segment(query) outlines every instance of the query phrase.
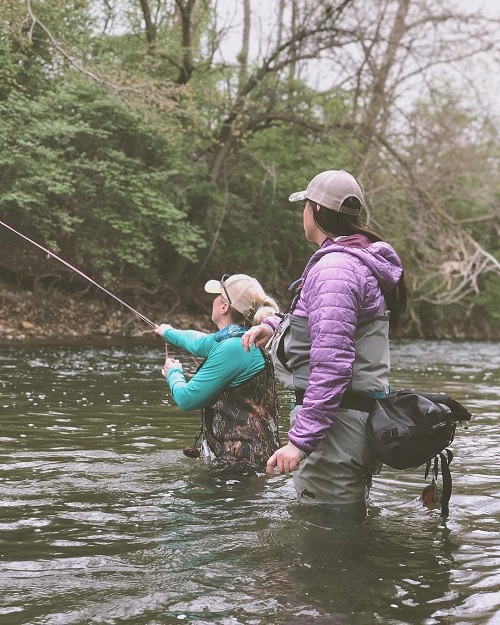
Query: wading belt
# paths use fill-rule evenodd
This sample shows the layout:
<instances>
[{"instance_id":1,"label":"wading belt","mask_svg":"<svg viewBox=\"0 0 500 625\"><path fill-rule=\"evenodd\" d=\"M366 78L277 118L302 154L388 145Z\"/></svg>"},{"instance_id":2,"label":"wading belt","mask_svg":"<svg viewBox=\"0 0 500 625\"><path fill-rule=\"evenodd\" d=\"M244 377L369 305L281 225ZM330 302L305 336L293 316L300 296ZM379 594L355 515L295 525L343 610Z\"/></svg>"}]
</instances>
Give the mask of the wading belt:
<instances>
[{"instance_id":1,"label":"wading belt","mask_svg":"<svg viewBox=\"0 0 500 625\"><path fill-rule=\"evenodd\" d=\"M340 408L357 410L365 412L370 412L375 399L364 395L352 393L345 393L340 404ZM295 399L296 405L302 405L305 393L304 390L299 389L295 391Z\"/></svg>"}]
</instances>

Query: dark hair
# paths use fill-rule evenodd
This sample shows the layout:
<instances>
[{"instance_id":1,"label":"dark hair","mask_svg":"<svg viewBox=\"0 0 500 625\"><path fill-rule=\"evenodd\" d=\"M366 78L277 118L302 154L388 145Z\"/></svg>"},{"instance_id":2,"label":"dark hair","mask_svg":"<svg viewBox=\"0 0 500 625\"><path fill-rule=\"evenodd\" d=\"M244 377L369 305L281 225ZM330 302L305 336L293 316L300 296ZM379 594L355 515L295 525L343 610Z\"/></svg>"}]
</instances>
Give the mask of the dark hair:
<instances>
[{"instance_id":1,"label":"dark hair","mask_svg":"<svg viewBox=\"0 0 500 625\"><path fill-rule=\"evenodd\" d=\"M329 209L308 199L312 211L314 220L319 229L329 237L346 236L357 234L365 235L372 242L383 241L384 239L374 231L365 223L360 220L359 216L355 216ZM387 305L390 311L390 328L392 334L399 329L400 317L406 308L407 300L407 291L403 272L396 286L390 292L383 292ZM343 201L342 205L351 208L359 208L361 211L361 203L358 198L352 196Z\"/></svg>"}]
</instances>

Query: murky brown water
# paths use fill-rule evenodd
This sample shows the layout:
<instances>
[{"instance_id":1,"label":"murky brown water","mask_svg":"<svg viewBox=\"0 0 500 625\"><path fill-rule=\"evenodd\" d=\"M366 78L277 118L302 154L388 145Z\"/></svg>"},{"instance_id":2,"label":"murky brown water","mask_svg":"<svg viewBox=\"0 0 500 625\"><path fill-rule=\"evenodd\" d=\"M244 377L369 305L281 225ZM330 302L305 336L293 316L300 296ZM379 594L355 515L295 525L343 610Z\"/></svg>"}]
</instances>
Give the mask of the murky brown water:
<instances>
[{"instance_id":1,"label":"murky brown water","mask_svg":"<svg viewBox=\"0 0 500 625\"><path fill-rule=\"evenodd\" d=\"M197 413L182 413L168 401L167 387L159 375L163 355L160 343L139 344L131 342L118 345L0 346L0 623L41 625L82 623L131 624L189 623L233 625L338 624L367 625L500 624L500 473L499 442L500 350L497 343L406 342L393 345L393 386L447 391L475 413L470 429L460 431L452 447L456 456L452 466L454 483L450 517L444 524L436 511L423 510L418 499L424 483L422 471L397 472L385 469L375 482L369 519L356 527L298 507L289 477L228 480L211 475L201 462L183 457L182 448L192 443L199 420ZM282 396L283 428L285 432L287 395Z\"/></svg>"}]
</instances>

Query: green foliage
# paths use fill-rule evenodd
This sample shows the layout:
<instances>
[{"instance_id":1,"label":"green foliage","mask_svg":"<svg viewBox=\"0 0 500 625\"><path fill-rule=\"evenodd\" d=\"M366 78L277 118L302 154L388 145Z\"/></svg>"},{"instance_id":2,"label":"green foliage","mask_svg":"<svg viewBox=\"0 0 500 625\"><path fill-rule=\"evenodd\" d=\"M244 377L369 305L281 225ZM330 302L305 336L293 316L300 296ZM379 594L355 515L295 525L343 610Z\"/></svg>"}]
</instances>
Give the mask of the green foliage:
<instances>
[{"instance_id":1,"label":"green foliage","mask_svg":"<svg viewBox=\"0 0 500 625\"><path fill-rule=\"evenodd\" d=\"M303 203L292 204L287 200L291 193L304 189L315 174L325 169L352 169L348 154L336 140L327 140L312 136L307 129L291 128L283 124L270 127L254 135L232 161L232 169L228 214L224 222L218 256L218 269L235 267L238 271L244 269L262 279L276 293L286 298L286 286L299 277L314 248L304 239L302 221Z\"/></svg>"},{"instance_id":2,"label":"green foliage","mask_svg":"<svg viewBox=\"0 0 500 625\"><path fill-rule=\"evenodd\" d=\"M476 310L478 319L485 318L490 315L498 322L500 322L500 291L498 288L498 279L496 276L492 275L482 281L480 293L474 298L474 303ZM500 261L500 254L498 254L496 259Z\"/></svg>"},{"instance_id":3,"label":"green foliage","mask_svg":"<svg viewBox=\"0 0 500 625\"><path fill-rule=\"evenodd\" d=\"M187 226L189 209L186 190L193 176L203 177L203 171L183 159L181 131L175 143L168 142L133 114L118 100L113 99L92 85L77 82L65 84L33 101L15 92L0 105L1 126L0 131L0 211L7 218L30 223L30 230L53 245L70 251L75 261L117 276L125 269L145 282L157 280L162 267L154 264L156 247L166 246L174 253L192 260L205 244L198 227Z\"/></svg>"},{"instance_id":4,"label":"green foliage","mask_svg":"<svg viewBox=\"0 0 500 625\"><path fill-rule=\"evenodd\" d=\"M17 78L17 69L15 59L10 46L6 38L0 36L0 101L6 98L12 90L18 87Z\"/></svg>"},{"instance_id":5,"label":"green foliage","mask_svg":"<svg viewBox=\"0 0 500 625\"><path fill-rule=\"evenodd\" d=\"M63 78L65 67L65 61L61 54L57 52L51 37L58 43L64 41L64 49L68 57L75 58L81 56L88 47L94 21L89 10L93 0L73 0L62 2L58 0L31 0L31 14L27 10L26 3L15 0L3 0L0 4L0 77L11 69L9 82L14 79L17 86L32 97L48 88L52 88L53 81ZM0 89L0 100L3 95Z\"/></svg>"},{"instance_id":6,"label":"green foliage","mask_svg":"<svg viewBox=\"0 0 500 625\"><path fill-rule=\"evenodd\" d=\"M287 285L299 276L313 249L303 236L302 206L288 203L290 193L305 188L312 176L325 169L345 169L357 175L366 190L369 224L393 244L403 258L412 297L409 314L412 330L428 336L458 336L479 319L490 323L491 334L500 329L496 313L499 305L494 273L480 272L477 284L457 305L437 306L434 296L444 289L452 290L460 280L456 275L446 278L443 269L462 264L477 247L499 259L498 200L500 193L496 125L462 105L455 89L445 84L392 122L390 114L398 111L387 101L374 110L371 69L381 60L371 56L382 43L355 51L363 32L349 34L349 2L341 13L323 13L317 3L298 3L299 10L308 7L307 37L273 52L273 41L266 42L267 58L250 56L248 68L225 58L218 46L224 27L217 23L214 3L195 3L187 46L183 44L180 9L186 2L149 2L155 27L147 33L141 3L130 0L103 3L98 0L32 0L33 20L24 3L8 0L0 3L0 216L97 278L131 288L154 290L161 281L183 296L202 287L205 278L238 271L254 275L285 304ZM300 80L309 58L333 70L337 50L347 42L354 81L344 83L332 73L330 90L322 92ZM6 238L0 247L0 264L18 275L40 280L46 269L20 254L21 245ZM367 61L356 67L357 53ZM182 79L183 66L193 71ZM287 37L286 24L279 36Z\"/></svg>"}]
</instances>

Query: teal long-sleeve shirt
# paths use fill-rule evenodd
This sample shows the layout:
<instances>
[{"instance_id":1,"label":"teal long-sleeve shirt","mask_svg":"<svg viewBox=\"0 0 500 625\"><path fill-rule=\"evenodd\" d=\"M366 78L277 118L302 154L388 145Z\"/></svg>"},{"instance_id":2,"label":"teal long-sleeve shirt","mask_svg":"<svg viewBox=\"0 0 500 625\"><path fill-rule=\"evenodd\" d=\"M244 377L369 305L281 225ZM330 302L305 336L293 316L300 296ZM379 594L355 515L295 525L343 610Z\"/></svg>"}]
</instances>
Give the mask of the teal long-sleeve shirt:
<instances>
[{"instance_id":1,"label":"teal long-sleeve shirt","mask_svg":"<svg viewBox=\"0 0 500 625\"><path fill-rule=\"evenodd\" d=\"M241 341L241 336L245 330L238 331L238 326L229 326L216 333L208 334L191 330L179 330L172 328L167 328L162 335L170 343L198 357L207 359L203 365L188 382L181 367L173 367L169 370L166 378L171 390L172 397L181 410L190 410L197 409L207 406L225 388L238 386L252 377L264 368L265 362L260 349L252 348L249 353L244 350Z\"/></svg>"}]
</instances>

